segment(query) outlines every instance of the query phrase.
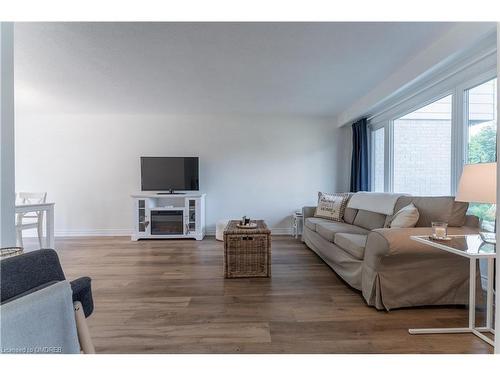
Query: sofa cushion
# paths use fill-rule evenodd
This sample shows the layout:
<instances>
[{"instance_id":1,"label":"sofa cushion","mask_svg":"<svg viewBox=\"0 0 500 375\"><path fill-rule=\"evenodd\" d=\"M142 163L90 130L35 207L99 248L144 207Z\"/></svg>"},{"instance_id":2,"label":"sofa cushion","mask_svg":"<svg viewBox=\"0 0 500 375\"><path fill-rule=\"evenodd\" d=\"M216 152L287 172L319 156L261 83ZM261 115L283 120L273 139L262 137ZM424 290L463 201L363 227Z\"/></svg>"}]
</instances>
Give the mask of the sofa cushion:
<instances>
[{"instance_id":1,"label":"sofa cushion","mask_svg":"<svg viewBox=\"0 0 500 375\"><path fill-rule=\"evenodd\" d=\"M416 227L431 227L433 221L440 221L447 222L449 227L460 227L465 224L466 214L468 207L468 203L464 202L456 202L454 197L449 196L437 197L417 197L405 196L398 199L395 206L395 213L412 202L418 210L420 215ZM393 217L387 217L386 225L388 224Z\"/></svg>"},{"instance_id":2,"label":"sofa cushion","mask_svg":"<svg viewBox=\"0 0 500 375\"><path fill-rule=\"evenodd\" d=\"M353 224L354 221L359 210L347 207L346 208L344 212L344 222L348 223L349 224Z\"/></svg>"},{"instance_id":3,"label":"sofa cushion","mask_svg":"<svg viewBox=\"0 0 500 375\"><path fill-rule=\"evenodd\" d=\"M335 236L334 243L343 249L348 253L357 259L363 260L364 254L367 238L366 234L339 233L338 233Z\"/></svg>"},{"instance_id":4,"label":"sofa cushion","mask_svg":"<svg viewBox=\"0 0 500 375\"><path fill-rule=\"evenodd\" d=\"M349 224L353 224L355 217L358 211L357 209L352 208L348 208L349 202L352 197L354 193L348 192L350 193L344 193L348 195L347 205L345 209L343 218L344 222L348 223Z\"/></svg>"},{"instance_id":5,"label":"sofa cushion","mask_svg":"<svg viewBox=\"0 0 500 375\"><path fill-rule=\"evenodd\" d=\"M465 225L466 221L466 217L469 206L469 202L460 202L454 201L454 203L451 210L450 215L448 222L448 226L453 227L460 227Z\"/></svg>"},{"instance_id":6,"label":"sofa cushion","mask_svg":"<svg viewBox=\"0 0 500 375\"><path fill-rule=\"evenodd\" d=\"M360 209L357 214L354 220L353 224L360 227L370 230L376 229L384 227L386 220L386 215L365 210Z\"/></svg>"},{"instance_id":7,"label":"sofa cushion","mask_svg":"<svg viewBox=\"0 0 500 375\"><path fill-rule=\"evenodd\" d=\"M335 234L338 233L346 233L363 234L367 234L369 231L363 228L353 225L345 223L342 223L325 220L325 222L317 223L316 226L316 232L322 237L330 242L334 242Z\"/></svg>"},{"instance_id":8,"label":"sofa cushion","mask_svg":"<svg viewBox=\"0 0 500 375\"><path fill-rule=\"evenodd\" d=\"M325 219L312 217L308 217L307 219L306 217L304 224L305 226L313 231L316 231L316 227L317 223L326 222L330 222L330 221Z\"/></svg>"}]
</instances>

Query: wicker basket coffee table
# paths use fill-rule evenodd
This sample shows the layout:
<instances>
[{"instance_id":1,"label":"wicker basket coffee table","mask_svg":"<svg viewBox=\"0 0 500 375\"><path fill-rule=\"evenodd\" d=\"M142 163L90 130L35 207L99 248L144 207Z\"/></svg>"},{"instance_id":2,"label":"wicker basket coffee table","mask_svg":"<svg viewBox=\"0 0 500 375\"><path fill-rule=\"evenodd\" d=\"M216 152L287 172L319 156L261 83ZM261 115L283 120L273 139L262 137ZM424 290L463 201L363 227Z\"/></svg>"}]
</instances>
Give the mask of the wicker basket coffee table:
<instances>
[{"instance_id":1,"label":"wicker basket coffee table","mask_svg":"<svg viewBox=\"0 0 500 375\"><path fill-rule=\"evenodd\" d=\"M263 220L251 221L257 223L257 227L250 229L237 228L238 221L232 220L228 224L224 231L224 274L225 278L271 277L271 232Z\"/></svg>"}]
</instances>

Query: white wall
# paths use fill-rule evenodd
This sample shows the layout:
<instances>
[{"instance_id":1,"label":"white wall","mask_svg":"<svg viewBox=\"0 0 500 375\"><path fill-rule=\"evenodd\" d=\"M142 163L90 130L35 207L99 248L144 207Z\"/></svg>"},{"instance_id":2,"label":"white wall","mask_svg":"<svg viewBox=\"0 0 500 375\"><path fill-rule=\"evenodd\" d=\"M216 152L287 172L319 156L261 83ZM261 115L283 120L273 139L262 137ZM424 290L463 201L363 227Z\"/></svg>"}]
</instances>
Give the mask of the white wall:
<instances>
[{"instance_id":1,"label":"white wall","mask_svg":"<svg viewBox=\"0 0 500 375\"><path fill-rule=\"evenodd\" d=\"M207 226L211 231L218 219L240 217L244 215L265 219L277 234L290 231L290 214L299 207L315 202L317 191L345 191L348 186L350 162L350 129L337 129L330 119L309 117L255 116L213 116L81 115L48 115L16 113L16 191L48 191L48 200L56 202L55 226L57 235L81 235L126 234L130 232L132 215L130 195L140 189L139 156L200 156L200 189L207 194Z\"/></svg>"},{"instance_id":2,"label":"white wall","mask_svg":"<svg viewBox=\"0 0 500 375\"><path fill-rule=\"evenodd\" d=\"M0 80L0 111L1 115L0 128L0 235L0 247L4 247L15 246L15 216L14 201L15 197L14 184L14 51L14 35L12 23L0 23L0 65L1 69Z\"/></svg>"}]
</instances>

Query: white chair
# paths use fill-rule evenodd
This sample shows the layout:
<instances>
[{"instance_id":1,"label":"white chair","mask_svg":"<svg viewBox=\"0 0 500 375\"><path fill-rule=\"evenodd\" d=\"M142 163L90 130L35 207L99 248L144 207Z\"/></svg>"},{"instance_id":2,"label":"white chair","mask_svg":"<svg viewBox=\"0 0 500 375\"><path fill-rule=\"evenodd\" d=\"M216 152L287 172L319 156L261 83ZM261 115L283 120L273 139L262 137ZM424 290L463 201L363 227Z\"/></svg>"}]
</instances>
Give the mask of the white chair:
<instances>
[{"instance_id":1,"label":"white chair","mask_svg":"<svg viewBox=\"0 0 500 375\"><path fill-rule=\"evenodd\" d=\"M34 211L36 212L22 213L16 213L16 224L17 246L23 247L23 241L22 234L23 230L33 229L36 228L37 230L40 248L44 247L42 243L43 231L43 223L44 211ZM27 204L46 203L47 192L39 193L33 193L21 192L16 194L16 202L20 204Z\"/></svg>"}]
</instances>

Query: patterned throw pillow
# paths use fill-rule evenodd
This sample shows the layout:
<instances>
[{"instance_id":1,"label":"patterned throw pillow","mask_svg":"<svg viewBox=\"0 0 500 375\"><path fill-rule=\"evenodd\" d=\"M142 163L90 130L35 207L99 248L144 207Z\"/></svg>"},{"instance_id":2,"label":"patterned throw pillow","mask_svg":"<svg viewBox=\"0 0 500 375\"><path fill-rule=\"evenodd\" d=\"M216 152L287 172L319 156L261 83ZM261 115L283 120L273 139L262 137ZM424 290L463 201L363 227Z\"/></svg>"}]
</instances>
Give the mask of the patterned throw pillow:
<instances>
[{"instance_id":1,"label":"patterned throw pillow","mask_svg":"<svg viewBox=\"0 0 500 375\"><path fill-rule=\"evenodd\" d=\"M314 216L319 218L323 218L339 222L343 222L343 217L346 206L349 198L349 194L342 193L330 194L319 192L318 195L318 202Z\"/></svg>"}]
</instances>

